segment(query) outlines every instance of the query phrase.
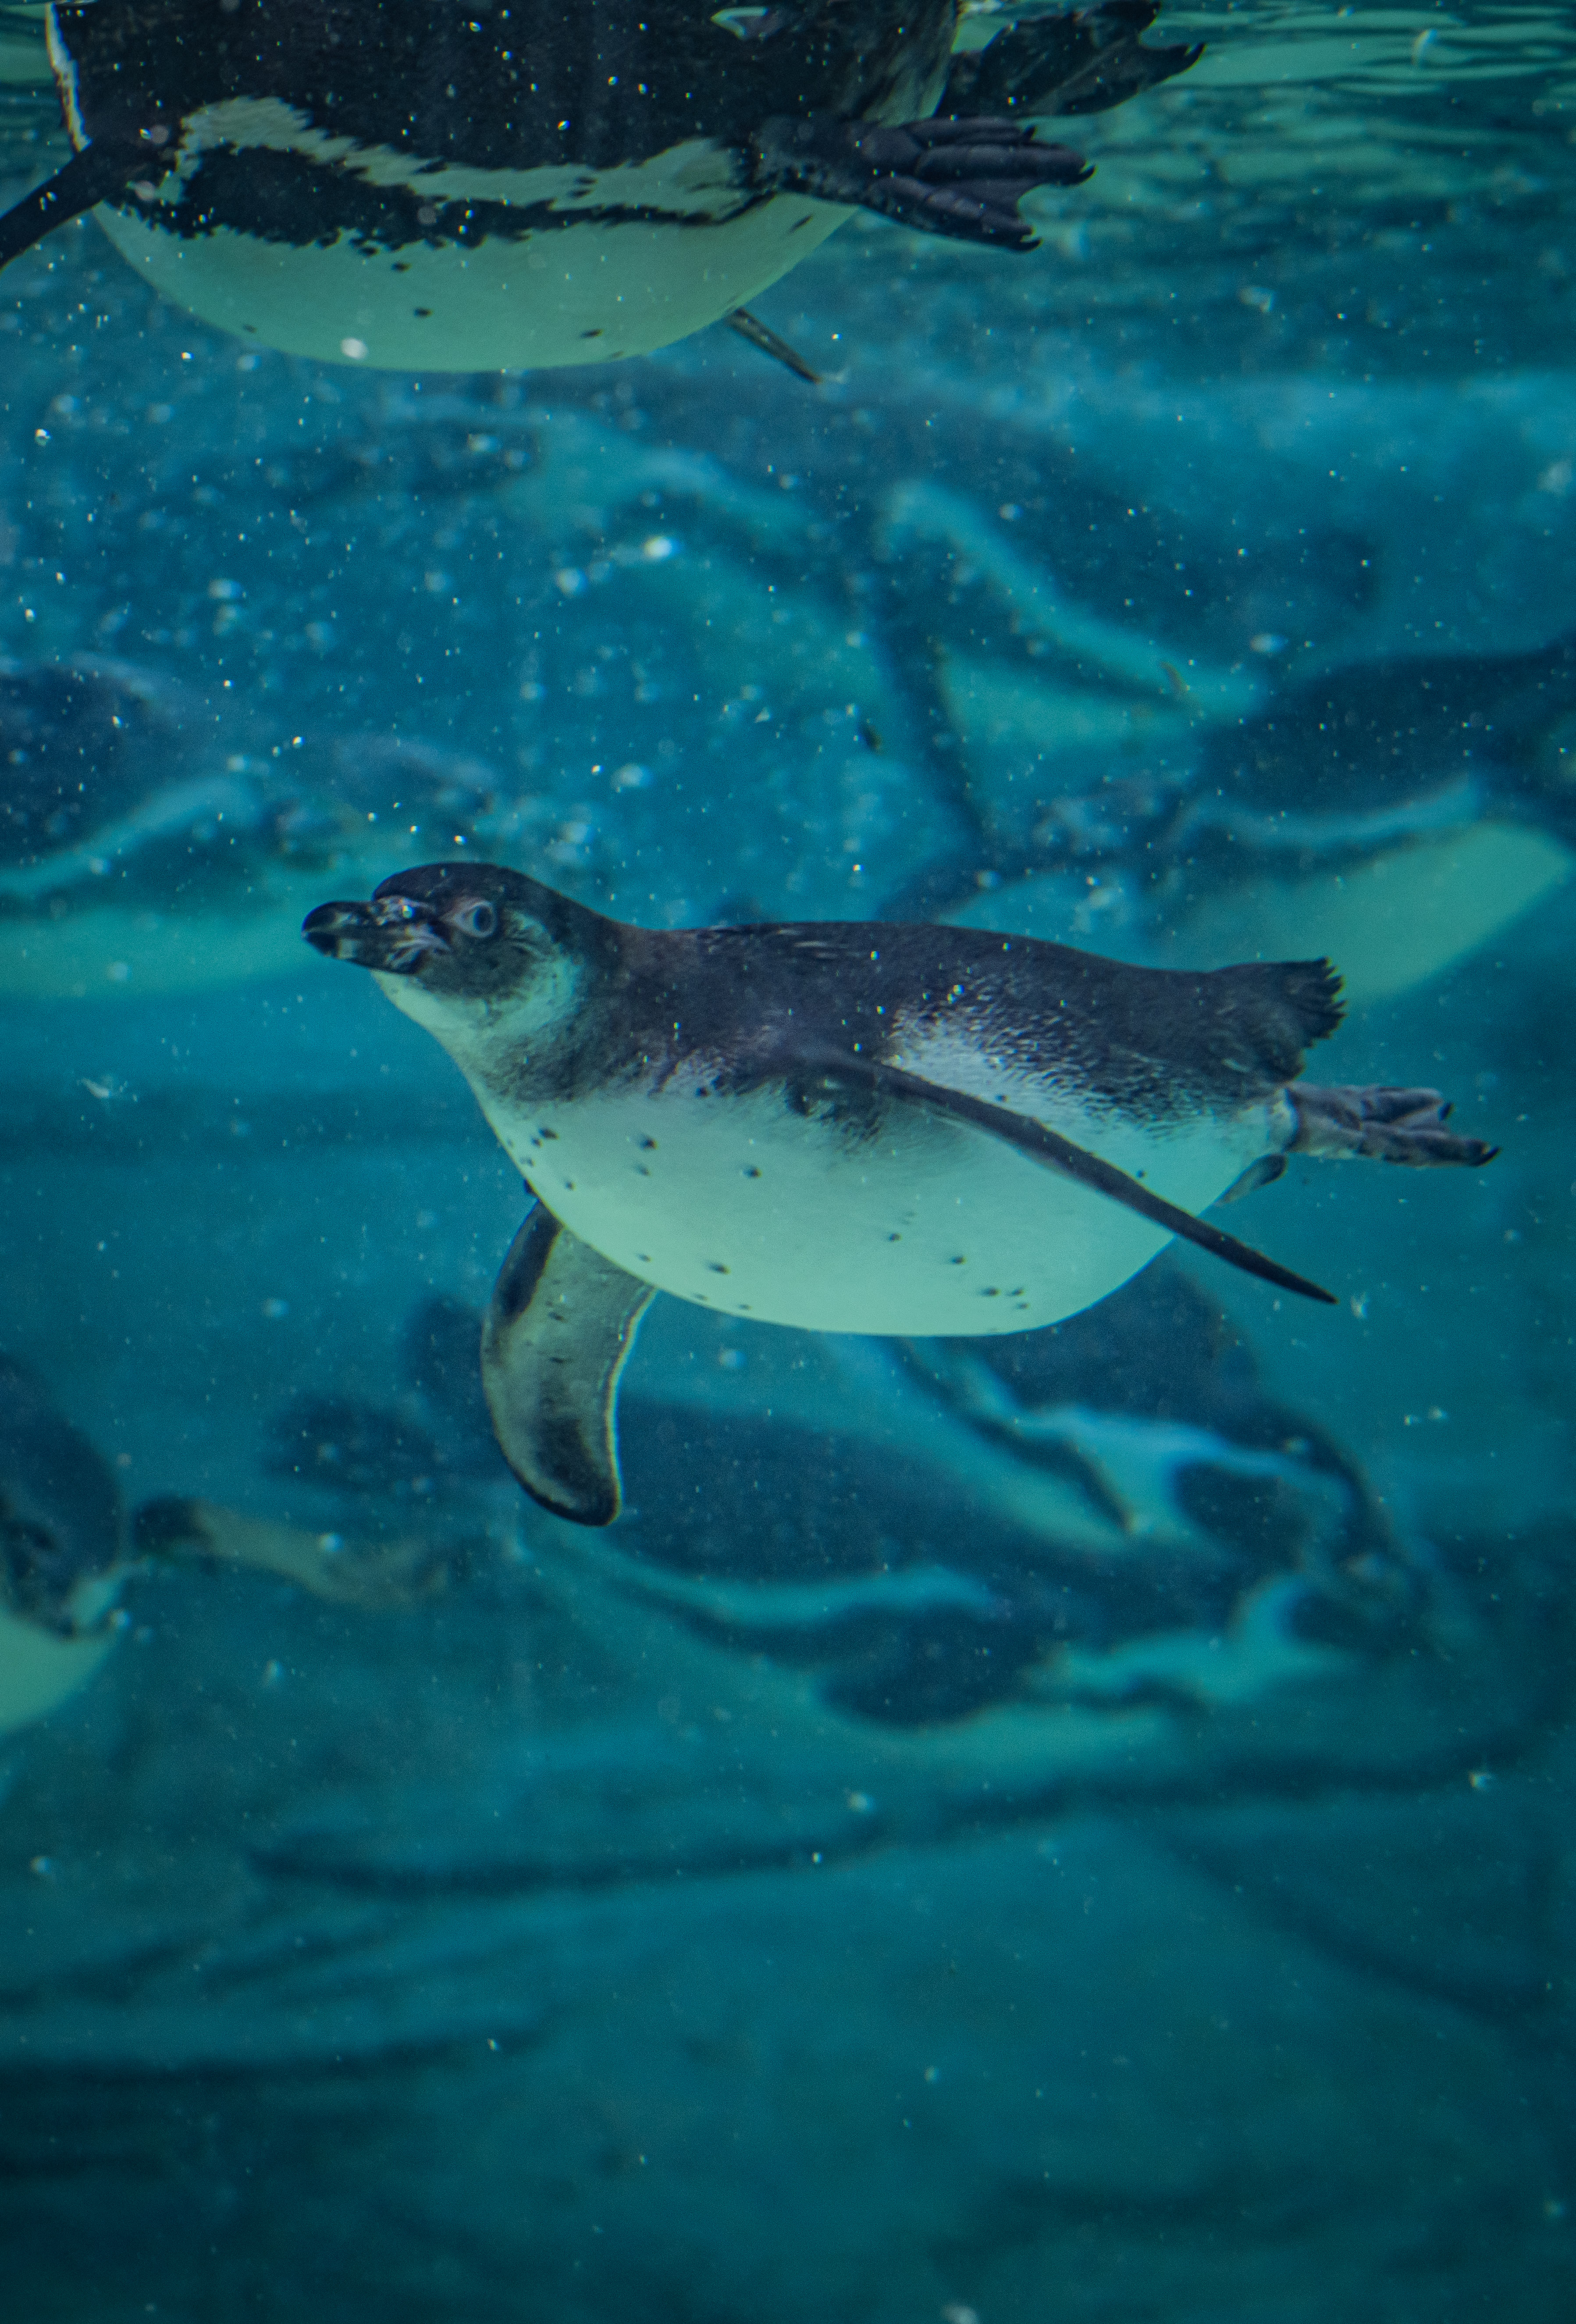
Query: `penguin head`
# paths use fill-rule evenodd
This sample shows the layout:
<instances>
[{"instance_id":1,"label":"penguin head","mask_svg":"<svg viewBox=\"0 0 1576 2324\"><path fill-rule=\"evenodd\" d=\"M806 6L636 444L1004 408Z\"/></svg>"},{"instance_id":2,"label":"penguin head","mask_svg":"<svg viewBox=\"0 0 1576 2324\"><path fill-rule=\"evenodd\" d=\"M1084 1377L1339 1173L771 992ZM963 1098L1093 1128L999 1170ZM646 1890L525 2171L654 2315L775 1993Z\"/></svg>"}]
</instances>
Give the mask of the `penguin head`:
<instances>
[{"instance_id":1,"label":"penguin head","mask_svg":"<svg viewBox=\"0 0 1576 2324\"><path fill-rule=\"evenodd\" d=\"M604 926L595 916L516 871L479 861L415 867L384 880L368 902L332 901L318 907L304 920L302 934L324 955L355 963L401 983L385 986L397 1004L442 1035L444 1019L459 1024L524 1014L540 1024L571 1005L591 933Z\"/></svg>"}]
</instances>

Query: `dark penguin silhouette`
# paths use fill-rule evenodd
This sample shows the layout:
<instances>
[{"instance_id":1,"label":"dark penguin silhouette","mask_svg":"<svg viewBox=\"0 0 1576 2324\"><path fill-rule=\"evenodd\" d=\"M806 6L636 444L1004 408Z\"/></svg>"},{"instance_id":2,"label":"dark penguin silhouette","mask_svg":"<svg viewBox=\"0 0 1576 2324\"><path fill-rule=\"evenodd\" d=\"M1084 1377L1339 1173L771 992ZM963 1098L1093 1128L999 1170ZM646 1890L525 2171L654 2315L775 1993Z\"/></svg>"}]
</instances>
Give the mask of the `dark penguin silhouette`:
<instances>
[{"instance_id":1,"label":"dark penguin silhouette","mask_svg":"<svg viewBox=\"0 0 1576 2324\"><path fill-rule=\"evenodd\" d=\"M124 1554L124 1523L120 1492L112 1469L91 1442L65 1418L34 1373L11 1357L0 1353L0 1608L63 1637L76 1634L82 1587L106 1577Z\"/></svg>"},{"instance_id":2,"label":"dark penguin silhouette","mask_svg":"<svg viewBox=\"0 0 1576 2324\"><path fill-rule=\"evenodd\" d=\"M1467 779L1576 838L1576 632L1529 652L1494 656L1399 656L1337 670L1286 687L1259 714L1211 737L1204 759L1201 793L1269 813L1290 809L1300 830L1308 817L1349 818L1395 808L1411 799Z\"/></svg>"},{"instance_id":3,"label":"dark penguin silhouette","mask_svg":"<svg viewBox=\"0 0 1576 2324\"><path fill-rule=\"evenodd\" d=\"M1326 962L1240 965L1201 975L1134 968L1051 944L953 927L859 922L647 931L606 919L510 869L469 863L419 867L383 881L369 902L327 902L308 917L303 934L319 952L373 969L389 997L449 1050L538 1203L504 1261L483 1339L483 1378L502 1448L527 1489L562 1515L608 1523L620 1507L613 1403L640 1315L659 1288L722 1313L825 1331L924 1336L1007 1333L1055 1322L1110 1295L1177 1235L1284 1289L1329 1302L1332 1296L1196 1215L1226 1193L1277 1176L1287 1152L1362 1155L1406 1163L1483 1163L1493 1150L1443 1126L1449 1109L1432 1089L1314 1088L1297 1080L1304 1047L1339 1024L1338 980Z\"/></svg>"},{"instance_id":4,"label":"dark penguin silhouette","mask_svg":"<svg viewBox=\"0 0 1576 2324\"><path fill-rule=\"evenodd\" d=\"M1199 50L1142 47L1151 0L1121 0L1005 29L984 51L953 56L962 0L815 0L710 11L697 0L591 0L568 10L520 0L89 0L49 11L50 47L76 157L0 221L0 265L69 217L95 207L121 252L168 296L217 325L299 355L398 367L466 370L583 363L644 353L733 314L825 238L857 206L930 232L1012 249L1033 246L1017 204L1034 187L1073 183L1086 173L1081 156L1037 137L1034 117L1101 110L1184 69Z\"/></svg>"},{"instance_id":5,"label":"dark penguin silhouette","mask_svg":"<svg viewBox=\"0 0 1576 2324\"><path fill-rule=\"evenodd\" d=\"M125 677L68 667L17 665L0 659L0 866L26 862L83 839L98 825L128 810L155 784L161 759L167 763L174 737L145 691Z\"/></svg>"}]
</instances>

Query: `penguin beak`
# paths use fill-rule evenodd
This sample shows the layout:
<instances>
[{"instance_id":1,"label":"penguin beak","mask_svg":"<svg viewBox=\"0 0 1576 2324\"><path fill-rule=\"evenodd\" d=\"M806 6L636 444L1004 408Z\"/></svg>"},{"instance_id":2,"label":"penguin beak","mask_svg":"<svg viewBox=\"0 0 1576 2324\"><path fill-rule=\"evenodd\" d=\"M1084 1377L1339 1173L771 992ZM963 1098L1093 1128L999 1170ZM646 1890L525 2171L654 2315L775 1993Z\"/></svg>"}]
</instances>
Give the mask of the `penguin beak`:
<instances>
[{"instance_id":1,"label":"penguin beak","mask_svg":"<svg viewBox=\"0 0 1576 2324\"><path fill-rule=\"evenodd\" d=\"M348 961L384 973L408 974L419 972L430 954L447 954L451 948L435 914L422 903L399 894L376 897L369 902L331 901L314 909L303 922L302 933L308 942L326 956Z\"/></svg>"}]
</instances>

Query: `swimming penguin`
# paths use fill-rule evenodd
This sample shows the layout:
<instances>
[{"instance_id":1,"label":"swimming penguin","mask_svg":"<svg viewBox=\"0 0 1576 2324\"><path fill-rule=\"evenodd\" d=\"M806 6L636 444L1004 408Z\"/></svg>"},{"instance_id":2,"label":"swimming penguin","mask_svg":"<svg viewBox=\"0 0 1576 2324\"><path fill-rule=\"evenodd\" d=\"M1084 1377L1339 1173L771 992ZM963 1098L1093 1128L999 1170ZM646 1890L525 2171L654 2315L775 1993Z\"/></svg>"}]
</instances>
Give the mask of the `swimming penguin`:
<instances>
[{"instance_id":1,"label":"swimming penguin","mask_svg":"<svg viewBox=\"0 0 1576 2324\"><path fill-rule=\"evenodd\" d=\"M10 1735L54 1711L96 1675L129 1619L116 1604L131 1577L152 1567L273 1574L331 1603L364 1609L401 1608L434 1596L473 1559L477 1537L450 1526L326 1534L229 1509L208 1501L161 1495L126 1513L115 1472L94 1442L65 1417L39 1378L15 1360L0 1353L0 1737Z\"/></svg>"},{"instance_id":2,"label":"swimming penguin","mask_svg":"<svg viewBox=\"0 0 1576 2324\"><path fill-rule=\"evenodd\" d=\"M1304 845L1317 835L1312 818L1328 818L1333 844L1354 816L1379 814L1455 782L1471 781L1568 837L1576 836L1571 772L1576 741L1576 631L1526 652L1499 655L1396 656L1333 670L1287 687L1258 713L1207 737L1197 792L1216 821L1229 824L1231 802L1275 815L1294 800L1298 812L1290 827Z\"/></svg>"},{"instance_id":3,"label":"swimming penguin","mask_svg":"<svg viewBox=\"0 0 1576 2324\"><path fill-rule=\"evenodd\" d=\"M48 10L49 44L75 158L0 220L0 265L92 207L124 254L164 294L217 326L298 355L398 368L466 371L595 362L649 352L735 312L862 207L926 231L1017 250L1034 245L1017 203L1037 186L1072 184L1087 173L1080 155L1036 138L1034 118L1104 109L1186 69L1199 49L1142 47L1152 0L1108 0L1086 11L1008 25L985 49L953 57L963 0L807 0L709 11L704 0L594 1L570 11L518 0L86 0Z\"/></svg>"},{"instance_id":4,"label":"swimming penguin","mask_svg":"<svg viewBox=\"0 0 1576 2324\"><path fill-rule=\"evenodd\" d=\"M0 658L0 765L5 771L0 796L0 867L35 862L40 857L89 837L96 828L128 812L166 769L178 743L173 722L161 715L152 689L129 670L20 664Z\"/></svg>"},{"instance_id":5,"label":"swimming penguin","mask_svg":"<svg viewBox=\"0 0 1576 2324\"><path fill-rule=\"evenodd\" d=\"M382 882L369 901L328 901L308 916L302 933L320 953L373 969L388 996L450 1052L536 1201L504 1261L483 1334L483 1379L502 1449L528 1492L565 1517L601 1526L619 1512L615 1389L641 1315L658 1289L733 1315L830 1332L921 1336L1015 1333L1056 1321L1105 1297L1178 1235L1282 1288L1329 1302L1332 1296L1195 1215L1231 1189L1278 1175L1289 1152L1362 1155L1409 1164L1483 1164L1495 1149L1445 1127L1449 1108L1432 1089L1318 1088L1297 1082L1304 1047L1340 1022L1339 981L1326 961L1240 965L1202 974L1138 969L1051 944L961 928L864 922L644 930L607 919L512 870L473 862L409 869Z\"/></svg>"},{"instance_id":6,"label":"swimming penguin","mask_svg":"<svg viewBox=\"0 0 1576 2324\"><path fill-rule=\"evenodd\" d=\"M0 1354L0 1736L28 1724L52 1710L87 1682L107 1655L115 1638L108 1623L122 1577L125 1532L122 1499L115 1473L93 1443L67 1419L37 1377L15 1360Z\"/></svg>"},{"instance_id":7,"label":"swimming penguin","mask_svg":"<svg viewBox=\"0 0 1576 2324\"><path fill-rule=\"evenodd\" d=\"M97 1588L124 1554L121 1494L113 1471L95 1444L67 1420L36 1377L14 1359L0 1354L0 1602L18 1616L61 1637L70 1637L97 1619L97 1610L84 1615L84 1599L97 1599Z\"/></svg>"}]
</instances>

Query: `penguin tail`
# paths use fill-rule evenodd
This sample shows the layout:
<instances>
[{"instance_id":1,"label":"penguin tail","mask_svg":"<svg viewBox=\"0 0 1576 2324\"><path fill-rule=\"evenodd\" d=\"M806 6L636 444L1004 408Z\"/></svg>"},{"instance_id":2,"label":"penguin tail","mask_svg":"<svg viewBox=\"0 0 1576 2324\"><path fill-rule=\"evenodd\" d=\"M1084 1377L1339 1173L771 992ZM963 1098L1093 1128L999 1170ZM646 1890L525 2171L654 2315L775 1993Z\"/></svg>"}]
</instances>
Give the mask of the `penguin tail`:
<instances>
[{"instance_id":1,"label":"penguin tail","mask_svg":"<svg viewBox=\"0 0 1576 2324\"><path fill-rule=\"evenodd\" d=\"M1274 964L1269 973L1278 981L1278 997L1298 1026L1301 1045L1307 1046L1334 1033L1346 1012L1341 995L1342 977L1326 957L1313 960Z\"/></svg>"},{"instance_id":2,"label":"penguin tail","mask_svg":"<svg viewBox=\"0 0 1576 2324\"><path fill-rule=\"evenodd\" d=\"M1304 1047L1333 1032L1343 1018L1340 976L1327 958L1308 961L1240 964L1209 973L1198 980L1197 991L1203 1007L1202 1031L1204 1053L1232 1088L1253 1087L1262 1093L1294 1080L1301 1071Z\"/></svg>"}]
</instances>

